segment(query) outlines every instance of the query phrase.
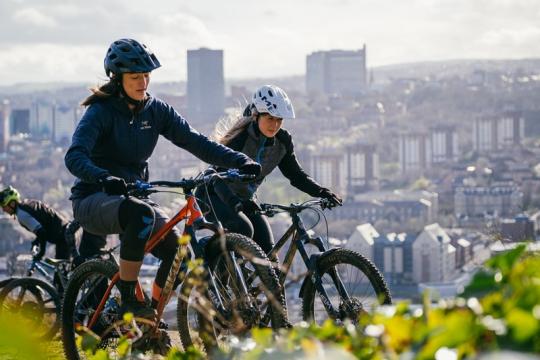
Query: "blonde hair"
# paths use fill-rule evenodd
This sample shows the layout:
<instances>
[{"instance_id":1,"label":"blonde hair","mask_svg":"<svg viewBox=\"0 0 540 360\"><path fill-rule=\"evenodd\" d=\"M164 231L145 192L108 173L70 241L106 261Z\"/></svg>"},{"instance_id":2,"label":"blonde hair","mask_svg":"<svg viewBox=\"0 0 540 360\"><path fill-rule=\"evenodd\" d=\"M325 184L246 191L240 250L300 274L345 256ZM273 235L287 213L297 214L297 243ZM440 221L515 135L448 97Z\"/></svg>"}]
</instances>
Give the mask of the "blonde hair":
<instances>
[{"instance_id":1,"label":"blonde hair","mask_svg":"<svg viewBox=\"0 0 540 360\"><path fill-rule=\"evenodd\" d=\"M252 110L252 114L249 116L243 116L241 109L237 109L234 113L220 119L216 125L213 136L216 141L224 145L228 145L233 139L245 129L249 126L249 124L255 120L257 116L256 110Z\"/></svg>"}]
</instances>

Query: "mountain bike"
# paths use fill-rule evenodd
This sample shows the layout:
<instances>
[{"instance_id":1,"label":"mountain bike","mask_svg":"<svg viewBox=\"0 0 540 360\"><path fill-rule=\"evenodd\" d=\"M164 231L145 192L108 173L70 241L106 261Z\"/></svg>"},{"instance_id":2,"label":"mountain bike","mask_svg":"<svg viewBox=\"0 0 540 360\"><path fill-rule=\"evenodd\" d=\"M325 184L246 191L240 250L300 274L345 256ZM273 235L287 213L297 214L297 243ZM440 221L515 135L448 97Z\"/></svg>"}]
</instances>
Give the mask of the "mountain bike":
<instances>
[{"instance_id":1,"label":"mountain bike","mask_svg":"<svg viewBox=\"0 0 540 360\"><path fill-rule=\"evenodd\" d=\"M33 335L38 339L51 339L57 332L60 326L60 292L67 281L67 275L70 261L66 260L45 258L38 261L32 260L27 270L27 277L18 278L14 278L5 285L0 293L0 317L3 313L20 314L22 321L28 322L33 330ZM36 270L45 280L31 277Z\"/></svg>"},{"instance_id":2,"label":"mountain bike","mask_svg":"<svg viewBox=\"0 0 540 360\"><path fill-rule=\"evenodd\" d=\"M177 223L185 221L183 241L181 241L158 302L156 319L160 319L168 301L174 293L174 284L179 275L183 275L184 283L190 283L192 288L204 288L197 300L198 304L205 307L205 311L199 311L198 319L201 327L197 329L203 340L202 344L208 353L218 343L219 337L225 333L230 325L234 324L242 329L251 328L253 324L248 314L260 313L260 303L269 304L272 328L281 328L287 324L283 299L275 295L280 293L277 275L260 248L253 240L239 234L225 233L220 224L206 221L198 206L193 190L218 178L227 181L245 181L253 176L239 174L237 170L201 174L196 177L175 182L168 181L138 182L129 186L129 195L145 199L151 194L163 191L170 192L175 188L180 189L187 203L161 228L150 238L145 247L145 254L149 253ZM114 351L121 337L126 335L118 310L122 300L116 285L119 279L118 264L94 260L82 264L73 272L65 292L62 315L62 335L65 354L68 359L85 358L85 352L77 347L77 337L85 335L83 330L89 329L100 336L99 346ZM170 347L170 340L166 331L160 327L160 321L153 321L141 327L141 334L133 343L133 348L142 352L149 350L164 355ZM251 265L254 272L252 284L256 284L261 296L255 299L246 289L243 275L238 264L239 259ZM182 263L186 261L189 246L193 263L200 262L200 266L191 266L192 271L181 271ZM184 322L177 318L181 340L188 338L191 330L183 326ZM139 282L135 291L140 301L149 301ZM208 231L211 235L198 239L195 232L202 229ZM190 279L203 279L203 284L193 286ZM181 292L178 297L178 303L186 300ZM276 301L262 301L261 297L275 299ZM222 280L228 274L226 287Z\"/></svg>"},{"instance_id":3,"label":"mountain bike","mask_svg":"<svg viewBox=\"0 0 540 360\"><path fill-rule=\"evenodd\" d=\"M69 260L61 259L45 258L38 260L34 259L29 263L26 273L26 277L8 279L0 292L0 317L3 312L22 315L23 321L27 321L33 330L33 336L41 340L53 338L60 328L61 304L63 294L68 282L68 278L72 265ZM114 249L103 251L95 257L109 258ZM35 254L39 252L35 246L31 251ZM37 272L42 278L31 277Z\"/></svg>"},{"instance_id":4,"label":"mountain bike","mask_svg":"<svg viewBox=\"0 0 540 360\"><path fill-rule=\"evenodd\" d=\"M360 254L351 250L343 248L330 248L328 243L321 237L314 236L306 228L300 214L305 211L313 211L318 217L317 224L324 215L323 210L332 207L327 199L314 199L301 203L287 206L271 204L261 204L262 214L271 217L279 213L288 213L293 222L268 254L268 259L277 259L278 252L289 242L289 247L279 268L278 273L280 284L285 288L285 282L296 254L300 255L306 270L304 279L299 291L299 296L302 300L302 318L306 321L320 323L329 318L338 323L342 323L346 319L357 322L361 313L369 311L375 306L391 304L391 296L384 278L372 262ZM309 254L307 244L311 249Z\"/></svg>"}]
</instances>

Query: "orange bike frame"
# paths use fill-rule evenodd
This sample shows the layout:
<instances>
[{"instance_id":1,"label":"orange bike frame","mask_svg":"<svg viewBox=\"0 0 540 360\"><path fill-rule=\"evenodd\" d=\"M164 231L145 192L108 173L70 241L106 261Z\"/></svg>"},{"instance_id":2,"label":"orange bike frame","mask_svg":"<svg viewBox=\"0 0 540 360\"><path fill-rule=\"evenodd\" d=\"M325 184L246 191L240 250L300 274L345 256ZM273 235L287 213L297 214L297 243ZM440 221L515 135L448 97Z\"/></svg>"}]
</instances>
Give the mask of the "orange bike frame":
<instances>
[{"instance_id":1,"label":"orange bike frame","mask_svg":"<svg viewBox=\"0 0 540 360\"><path fill-rule=\"evenodd\" d=\"M186 226L190 226L198 219L204 217L197 203L194 195L190 194L186 195L187 203L176 215L165 224L150 238L145 247L145 255L152 251L172 229L176 225L183 220L187 218ZM104 295L92 317L88 325L88 328L92 328L95 324L101 312L102 311L114 285L119 281L119 271L113 277ZM143 291L139 282L137 285L136 292L137 298L141 300L143 299ZM184 235L186 232L184 229Z\"/></svg>"}]
</instances>

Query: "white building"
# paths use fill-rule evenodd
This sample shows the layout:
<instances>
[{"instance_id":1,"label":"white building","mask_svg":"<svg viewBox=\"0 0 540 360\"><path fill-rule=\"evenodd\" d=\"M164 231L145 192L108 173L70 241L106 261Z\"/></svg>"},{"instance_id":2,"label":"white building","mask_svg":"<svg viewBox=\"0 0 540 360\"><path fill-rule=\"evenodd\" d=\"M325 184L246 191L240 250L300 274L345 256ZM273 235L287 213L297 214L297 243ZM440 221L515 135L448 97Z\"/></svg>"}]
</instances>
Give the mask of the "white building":
<instances>
[{"instance_id":1,"label":"white building","mask_svg":"<svg viewBox=\"0 0 540 360\"><path fill-rule=\"evenodd\" d=\"M347 248L351 250L355 251L361 254L368 259L372 261L374 260L374 245L375 239L380 236L376 229L369 223L364 223L356 227L354 232L352 233L347 242Z\"/></svg>"},{"instance_id":2,"label":"white building","mask_svg":"<svg viewBox=\"0 0 540 360\"><path fill-rule=\"evenodd\" d=\"M423 231L418 236L412 245L413 249L413 280L418 283L423 282L438 282L451 280L455 274L456 249L451 244L451 240L447 233L441 228L439 224L435 223L425 227Z\"/></svg>"}]
</instances>

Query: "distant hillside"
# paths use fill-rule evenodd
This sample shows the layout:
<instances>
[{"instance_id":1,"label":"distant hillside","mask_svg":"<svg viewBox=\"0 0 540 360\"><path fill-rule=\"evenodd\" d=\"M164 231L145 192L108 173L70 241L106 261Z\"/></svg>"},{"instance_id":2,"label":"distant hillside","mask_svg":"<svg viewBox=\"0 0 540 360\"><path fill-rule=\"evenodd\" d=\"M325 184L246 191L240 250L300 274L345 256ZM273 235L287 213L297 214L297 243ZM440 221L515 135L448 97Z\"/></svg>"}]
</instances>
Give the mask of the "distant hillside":
<instances>
[{"instance_id":1,"label":"distant hillside","mask_svg":"<svg viewBox=\"0 0 540 360\"><path fill-rule=\"evenodd\" d=\"M469 74L476 70L508 72L512 73L521 70L527 73L535 72L540 74L540 57L531 59L511 60L492 60L470 59L407 63L373 67L367 70L372 73L376 83L383 83L393 78L421 78L432 75L439 77L462 76ZM305 88L305 76L304 74L279 77L252 78L248 79L226 78L226 86L227 92L231 85L244 86L251 91L260 85L269 83L276 84L290 91L298 91L303 92ZM60 92L64 89L82 88L86 89L96 84L56 82L52 83L23 83L6 86L0 86L0 97L4 97L39 92ZM185 94L186 81L180 82L152 82L151 87L152 93Z\"/></svg>"},{"instance_id":2,"label":"distant hillside","mask_svg":"<svg viewBox=\"0 0 540 360\"><path fill-rule=\"evenodd\" d=\"M532 59L510 60L482 60L478 59L435 61L399 64L375 67L369 69L373 72L375 83L384 82L393 78L421 78L432 75L437 77L462 76L469 74L476 70L510 72L512 73L521 70L527 73L535 72L540 73L540 58Z\"/></svg>"}]
</instances>

